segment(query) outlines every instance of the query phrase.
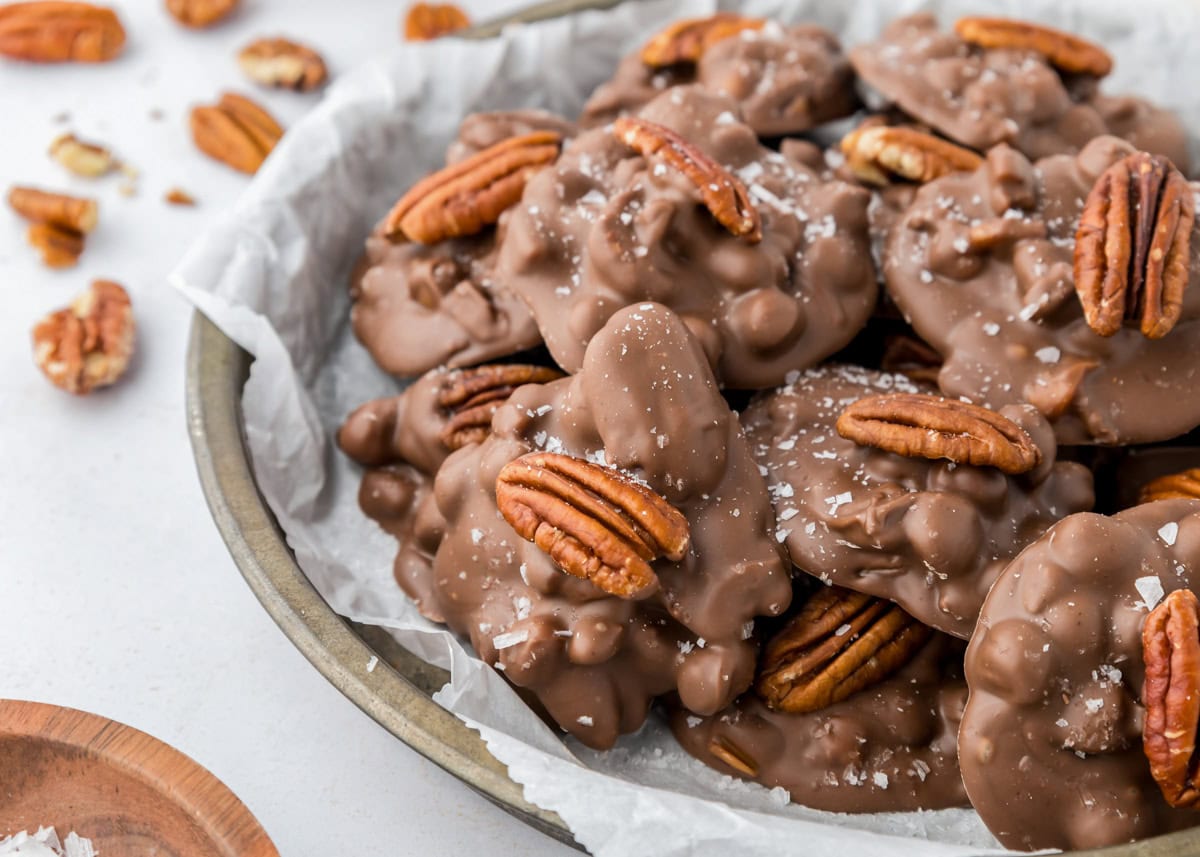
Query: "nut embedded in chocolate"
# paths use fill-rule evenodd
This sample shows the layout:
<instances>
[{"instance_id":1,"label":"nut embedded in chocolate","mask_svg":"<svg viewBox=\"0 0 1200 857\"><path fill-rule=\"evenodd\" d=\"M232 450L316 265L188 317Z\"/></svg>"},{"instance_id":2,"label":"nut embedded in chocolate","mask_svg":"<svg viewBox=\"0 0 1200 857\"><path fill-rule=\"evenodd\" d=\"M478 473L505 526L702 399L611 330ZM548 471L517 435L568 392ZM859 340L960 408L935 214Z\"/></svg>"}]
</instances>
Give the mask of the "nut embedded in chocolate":
<instances>
[{"instance_id":1,"label":"nut embedded in chocolate","mask_svg":"<svg viewBox=\"0 0 1200 857\"><path fill-rule=\"evenodd\" d=\"M931 636L932 630L889 601L830 585L817 590L784 628L767 644L756 692L771 709L797 714L819 710L883 680L906 664Z\"/></svg>"},{"instance_id":2,"label":"nut embedded in chocolate","mask_svg":"<svg viewBox=\"0 0 1200 857\"><path fill-rule=\"evenodd\" d=\"M747 754L727 739L721 736L713 736L708 745L708 749L711 754L729 767L750 778L756 777L758 773L758 766Z\"/></svg>"},{"instance_id":3,"label":"nut embedded in chocolate","mask_svg":"<svg viewBox=\"0 0 1200 857\"><path fill-rule=\"evenodd\" d=\"M1126 321L1137 325L1148 339L1162 338L1174 327L1182 312L1184 291L1189 281L1190 241L1195 213L1193 192L1186 179L1167 158L1138 151L1110 167L1100 177L1088 195L1077 232L1074 261L1075 285L1088 324L1099 336L1113 336Z\"/></svg>"},{"instance_id":4,"label":"nut embedded in chocolate","mask_svg":"<svg viewBox=\"0 0 1200 857\"><path fill-rule=\"evenodd\" d=\"M519 364L495 364L460 370L446 376L439 391L438 405L448 413L447 423L441 433L442 442L449 450L456 450L468 444L478 442L487 436L493 415L517 387L529 383L543 384L565 377L560 371L547 367Z\"/></svg>"},{"instance_id":5,"label":"nut embedded in chocolate","mask_svg":"<svg viewBox=\"0 0 1200 857\"><path fill-rule=\"evenodd\" d=\"M962 464L995 467L1005 473L1014 475L1026 472L1037 466L1041 459L1040 451L1024 429L1000 414L978 405L926 394L896 393L862 398L848 406L837 420L836 427L840 435L857 443L912 457L943 458Z\"/></svg>"},{"instance_id":6,"label":"nut embedded in chocolate","mask_svg":"<svg viewBox=\"0 0 1200 857\"><path fill-rule=\"evenodd\" d=\"M956 21L955 32L966 42L988 49L992 48L1030 50L1042 55L1051 65L1069 74L1085 74L1100 78L1109 74L1112 68L1112 59L1104 49L1075 35L1028 22L1001 18L967 17Z\"/></svg>"},{"instance_id":7,"label":"nut embedded in chocolate","mask_svg":"<svg viewBox=\"0 0 1200 857\"><path fill-rule=\"evenodd\" d=\"M890 184L893 177L922 184L951 172L976 170L984 161L978 153L916 129L898 126L866 125L856 129L842 139L840 149L845 156L847 165L857 178L869 183L884 186Z\"/></svg>"},{"instance_id":8,"label":"nut embedded in chocolate","mask_svg":"<svg viewBox=\"0 0 1200 857\"><path fill-rule=\"evenodd\" d=\"M1183 471L1159 477L1149 482L1142 487L1139 493L1139 499L1141 503L1146 503L1169 499L1200 499L1200 468L1192 468Z\"/></svg>"},{"instance_id":9,"label":"nut embedded in chocolate","mask_svg":"<svg viewBox=\"0 0 1200 857\"><path fill-rule=\"evenodd\" d=\"M423 244L433 244L446 239L473 235L496 222L502 213L518 201L530 176L540 168L554 161L558 154L562 136L554 131L542 130L504 140L466 159L436 172L417 183L397 202L384 221L384 232L392 239L407 238Z\"/></svg>"},{"instance_id":10,"label":"nut embedded in chocolate","mask_svg":"<svg viewBox=\"0 0 1200 857\"><path fill-rule=\"evenodd\" d=\"M1146 710L1143 725L1143 746L1152 774L1168 804L1179 809L1200 807L1200 760L1196 759L1197 734L1200 729L1200 603L1191 590L1181 589L1170 593L1147 617L1142 636L1145 671L1142 700Z\"/></svg>"},{"instance_id":11,"label":"nut embedded in chocolate","mask_svg":"<svg viewBox=\"0 0 1200 857\"><path fill-rule=\"evenodd\" d=\"M581 459L555 453L529 453L505 465L496 478L496 501L500 512L517 533L543 550L566 572L588 580L606 593L629 599L645 598L658 588L658 579L649 563L661 556L676 562L686 554L690 540L688 520L657 493L616 472Z\"/></svg>"},{"instance_id":12,"label":"nut embedded in chocolate","mask_svg":"<svg viewBox=\"0 0 1200 857\"><path fill-rule=\"evenodd\" d=\"M618 139L644 156L657 155L692 181L713 217L733 235L744 238L749 243L758 243L762 238L761 220L741 180L669 128L642 118L625 116L613 122L613 133Z\"/></svg>"},{"instance_id":13,"label":"nut embedded in chocolate","mask_svg":"<svg viewBox=\"0 0 1200 857\"><path fill-rule=\"evenodd\" d=\"M696 63L703 55L706 49L717 42L745 31L761 29L766 23L765 19L749 18L734 13L722 12L703 18L679 20L669 25L650 39L642 48L641 57L643 64L653 68L661 68L684 63Z\"/></svg>"}]
</instances>

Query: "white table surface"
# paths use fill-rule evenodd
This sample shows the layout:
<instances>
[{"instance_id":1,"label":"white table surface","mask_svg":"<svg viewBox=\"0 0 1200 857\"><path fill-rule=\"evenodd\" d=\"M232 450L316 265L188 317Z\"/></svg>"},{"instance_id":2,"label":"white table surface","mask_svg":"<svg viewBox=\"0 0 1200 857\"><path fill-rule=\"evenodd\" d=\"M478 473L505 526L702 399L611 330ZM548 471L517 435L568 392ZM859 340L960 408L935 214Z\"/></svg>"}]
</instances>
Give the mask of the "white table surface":
<instances>
[{"instance_id":1,"label":"white table surface","mask_svg":"<svg viewBox=\"0 0 1200 857\"><path fill-rule=\"evenodd\" d=\"M101 199L101 220L78 267L57 273L44 268L24 239L25 225L0 204L0 697L38 700L89 710L145 730L193 757L226 783L249 806L284 855L560 855L575 853L513 819L416 754L364 715L320 675L278 630L241 578L216 531L200 492L184 420L184 356L191 311L164 280L196 234L236 199L248 179L198 154L187 131L187 109L229 87L256 93L240 76L232 55L253 36L283 34L311 43L323 53L334 77L371 53L402 48L398 33L403 0L247 0L236 18L207 32L184 31L164 13L162 0L107 0L119 9L130 38L121 59L103 66L29 66L0 61L0 191L17 182L93 195ZM130 290L138 326L138 354L125 380L110 390L77 399L49 385L32 363L28 331L44 313L64 305L94 277L114 278ZM136 198L118 193L119 177L92 181L71 178L44 154L51 139L66 129L107 144L142 173ZM294 121L320 96L256 92L285 125ZM514 8L520 0L458 0L479 17ZM195 210L166 206L161 196L178 184L200 201ZM13 832L0 811L0 836Z\"/></svg>"}]
</instances>

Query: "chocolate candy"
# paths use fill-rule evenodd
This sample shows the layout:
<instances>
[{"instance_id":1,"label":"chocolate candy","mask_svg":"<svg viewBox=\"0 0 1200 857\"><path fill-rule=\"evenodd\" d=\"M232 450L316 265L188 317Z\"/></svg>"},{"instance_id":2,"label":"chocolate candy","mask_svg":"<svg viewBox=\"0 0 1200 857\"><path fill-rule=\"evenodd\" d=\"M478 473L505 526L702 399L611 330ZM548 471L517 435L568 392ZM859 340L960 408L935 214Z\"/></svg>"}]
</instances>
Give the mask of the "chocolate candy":
<instances>
[{"instance_id":1,"label":"chocolate candy","mask_svg":"<svg viewBox=\"0 0 1200 857\"><path fill-rule=\"evenodd\" d=\"M1187 170L1186 136L1177 117L1147 103L1094 97L1094 78L1084 74L1071 75L1055 67L1048 56L1021 46L984 48L966 41L955 32L941 31L933 14L921 13L892 21L877 41L858 45L850 51L850 63L870 90L865 99L874 108L895 106L952 140L981 151L1004 142L1034 159L1077 151L1092 138L1108 133L1128 134L1142 143L1164 147L1152 151L1167 155Z\"/></svg>"},{"instance_id":2,"label":"chocolate candy","mask_svg":"<svg viewBox=\"0 0 1200 857\"><path fill-rule=\"evenodd\" d=\"M779 383L788 371L815 363L846 344L865 323L875 302L876 284L869 252L866 211L869 193L840 181L824 181L804 166L763 147L731 102L693 87L675 87L646 106L638 116L680 138L663 153L641 154L607 128L585 132L566 148L555 166L534 176L511 216L495 275L528 302L554 359L568 372L579 369L587 343L618 309L650 298L675 309L700 342L725 386L754 388ZM742 186L762 236L733 234L702 198L709 187ZM707 163L706 172L689 175L677 163Z\"/></svg>"},{"instance_id":3,"label":"chocolate candy","mask_svg":"<svg viewBox=\"0 0 1200 857\"><path fill-rule=\"evenodd\" d=\"M1155 782L1142 746L1144 665L1142 631L1148 612L1167 593L1200 583L1200 501L1171 500L1138 506L1111 517L1083 513L1065 518L1029 547L999 577L985 603L965 659L970 695L962 720L959 742L962 773L970 799L991 831L1008 847L1024 849L1101 847L1200 824L1200 813L1168 808Z\"/></svg>"},{"instance_id":4,"label":"chocolate candy","mask_svg":"<svg viewBox=\"0 0 1200 857\"><path fill-rule=\"evenodd\" d=\"M837 420L848 406L874 394L920 393L923 389L906 378L847 366L831 366L800 373L786 386L758 397L741 416L754 454L765 473L777 517L776 534L799 569L826 581L897 602L921 622L962 638L969 636L986 593L1008 561L1060 517L1092 507L1092 476L1083 465L1056 461L1056 447L1048 423L1030 406L1011 406L1000 413L1021 428L1040 452L1040 464L1022 475L1008 476L997 468L906 456L857 443L838 434Z\"/></svg>"},{"instance_id":5,"label":"chocolate candy","mask_svg":"<svg viewBox=\"0 0 1200 857\"><path fill-rule=\"evenodd\" d=\"M888 290L918 333L946 358L938 380L942 391L996 408L1022 402L1033 403L1053 424L1060 443L1132 444L1168 439L1200 425L1200 398L1195 395L1199 376L1193 354L1200 345L1200 288L1185 289L1181 318L1163 338L1150 339L1130 325L1105 338L1090 330L1074 286L1075 235L1084 201L1104 171L1134 151L1125 141L1103 136L1089 143L1077 156L1059 155L1033 163L1006 145L991 149L979 171L950 175L923 186L890 238L885 273ZM1191 278L1200 270L1200 241L1193 226Z\"/></svg>"},{"instance_id":6,"label":"chocolate candy","mask_svg":"<svg viewBox=\"0 0 1200 857\"><path fill-rule=\"evenodd\" d=\"M741 697L729 710L704 718L678 708L671 712L671 728L684 749L714 769L770 787L783 787L797 804L834 812L888 812L961 806L968 803L958 768L956 744L959 722L966 699L966 686L961 677L962 644L939 633L896 675L837 703L811 713L795 714L773 711L751 693Z\"/></svg>"},{"instance_id":7,"label":"chocolate candy","mask_svg":"<svg viewBox=\"0 0 1200 857\"><path fill-rule=\"evenodd\" d=\"M791 599L790 573L772 533L772 515L765 487L736 419L719 393L701 348L678 317L657 304L641 304L618 311L589 346L580 373L570 379L519 388L496 414L490 438L452 454L438 473L434 492L447 527L434 564L435 605L452 629L469 636L477 653L519 687L532 693L557 724L592 747L609 747L620 734L638 729L654 696L676 690L688 709L712 714L729 704L752 681L757 648L752 636L755 617L781 614ZM540 547L518 535L506 521L516 507L497 502L497 478L509 463L537 451L572 457L612 480L605 509L630 496L621 480L634 479L683 515L690 529L690 546L681 560L658 559L649 563L657 585L633 599L611 596L590 581L568 574ZM527 506L559 522L555 528L594 557L625 544L596 506L566 507L561 480L538 484Z\"/></svg>"}]
</instances>

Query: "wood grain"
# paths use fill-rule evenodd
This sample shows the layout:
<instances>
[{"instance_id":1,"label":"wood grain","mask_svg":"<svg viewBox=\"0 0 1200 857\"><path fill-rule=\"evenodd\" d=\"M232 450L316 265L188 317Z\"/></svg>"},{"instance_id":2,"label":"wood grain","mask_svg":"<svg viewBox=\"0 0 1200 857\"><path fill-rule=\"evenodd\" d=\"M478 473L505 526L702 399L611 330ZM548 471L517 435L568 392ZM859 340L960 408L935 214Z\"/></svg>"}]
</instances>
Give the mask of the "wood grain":
<instances>
[{"instance_id":1,"label":"wood grain","mask_svg":"<svg viewBox=\"0 0 1200 857\"><path fill-rule=\"evenodd\" d=\"M0 700L0 838L22 830L35 831L39 825L54 825L62 837L72 830L90 839L99 853L127 857L211 857L279 857L276 848L249 810L217 778L188 757L145 733L108 719L72 709L32 702Z\"/></svg>"}]
</instances>

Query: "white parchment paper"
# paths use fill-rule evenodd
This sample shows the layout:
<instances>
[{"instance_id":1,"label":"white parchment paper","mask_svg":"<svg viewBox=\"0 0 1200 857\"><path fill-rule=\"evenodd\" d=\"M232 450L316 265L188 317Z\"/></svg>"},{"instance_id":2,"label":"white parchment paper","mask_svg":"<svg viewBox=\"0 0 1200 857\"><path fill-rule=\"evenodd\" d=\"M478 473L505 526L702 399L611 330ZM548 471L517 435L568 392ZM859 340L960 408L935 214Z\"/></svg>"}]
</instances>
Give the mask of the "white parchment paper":
<instances>
[{"instance_id":1,"label":"white parchment paper","mask_svg":"<svg viewBox=\"0 0 1200 857\"><path fill-rule=\"evenodd\" d=\"M368 399L395 393L401 385L377 369L349 331L347 278L373 224L411 183L438 166L463 114L480 110L538 106L574 117L593 88L610 75L619 57L668 20L731 7L788 21L812 20L834 29L848 46L874 37L894 15L932 8L948 24L962 14L994 13L1034 19L1073 30L1104 44L1117 58L1116 72L1103 85L1107 93L1136 92L1177 110L1187 123L1194 143L1200 136L1200 55L1193 43L1200 30L1200 5L1180 0L1011 0L1004 2L945 0L753 0L741 4L711 0L650 1L515 29L485 44L450 40L406 46L338 81L318 108L289 132L234 210L195 244L171 278L174 287L256 358L243 397L245 424L260 489L280 521L301 566L333 609L354 620L388 627L402 644L428 661L452 669L453 680L436 699L480 732L532 802L559 813L586 848L599 855L839 855L977 855L1002 852L971 810L847 817L789 805L785 794L723 777L685 755L657 719L604 755L564 741L525 707L506 683L447 632L420 617L391 579L395 543L360 513L356 501L359 471L334 449L331 438L347 412Z\"/></svg>"}]
</instances>

